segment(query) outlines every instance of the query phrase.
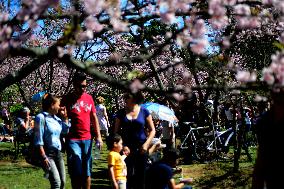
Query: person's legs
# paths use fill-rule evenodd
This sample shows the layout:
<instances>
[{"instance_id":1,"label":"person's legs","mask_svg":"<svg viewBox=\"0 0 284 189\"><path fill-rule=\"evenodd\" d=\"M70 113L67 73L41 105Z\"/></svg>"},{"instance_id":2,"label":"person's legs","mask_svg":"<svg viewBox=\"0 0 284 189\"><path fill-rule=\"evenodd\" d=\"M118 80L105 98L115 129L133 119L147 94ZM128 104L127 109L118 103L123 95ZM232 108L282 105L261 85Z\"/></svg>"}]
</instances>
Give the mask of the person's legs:
<instances>
[{"instance_id":1,"label":"person's legs","mask_svg":"<svg viewBox=\"0 0 284 189\"><path fill-rule=\"evenodd\" d=\"M51 187L51 189L60 189L61 183L60 175L56 165L56 163L53 158L49 158L50 164L49 179Z\"/></svg>"},{"instance_id":2,"label":"person's legs","mask_svg":"<svg viewBox=\"0 0 284 189\"><path fill-rule=\"evenodd\" d=\"M55 160L56 164L59 174L61 182L60 188L63 189L65 187L66 179L65 169L63 157L62 158L62 153L60 152L58 152L56 162Z\"/></svg>"},{"instance_id":3,"label":"person's legs","mask_svg":"<svg viewBox=\"0 0 284 189\"><path fill-rule=\"evenodd\" d=\"M91 185L91 179L92 161L92 154L91 156L92 148L92 140L83 140L82 143L83 144L82 151L82 170L83 188L86 189L90 189Z\"/></svg>"},{"instance_id":4,"label":"person's legs","mask_svg":"<svg viewBox=\"0 0 284 189\"><path fill-rule=\"evenodd\" d=\"M87 177L83 177L86 179L82 181L83 183L83 189L90 189L91 185L91 177L89 176Z\"/></svg>"},{"instance_id":5,"label":"person's legs","mask_svg":"<svg viewBox=\"0 0 284 189\"><path fill-rule=\"evenodd\" d=\"M245 127L243 135L243 149L244 149L249 161L251 162L253 161L251 156L249 152L249 148L248 137L248 133L250 130L251 125L250 124L246 124Z\"/></svg>"},{"instance_id":6,"label":"person's legs","mask_svg":"<svg viewBox=\"0 0 284 189\"><path fill-rule=\"evenodd\" d=\"M81 141L79 140L69 140L67 143L67 157L68 171L70 175L71 181L72 189L81 189L82 185L82 160Z\"/></svg>"},{"instance_id":7,"label":"person's legs","mask_svg":"<svg viewBox=\"0 0 284 189\"><path fill-rule=\"evenodd\" d=\"M126 180L118 180L117 184L118 182L118 189L126 189Z\"/></svg>"},{"instance_id":8,"label":"person's legs","mask_svg":"<svg viewBox=\"0 0 284 189\"><path fill-rule=\"evenodd\" d=\"M145 189L145 176L146 172L147 160L148 154L141 154L138 152L135 159L135 177L135 188L138 189Z\"/></svg>"},{"instance_id":9,"label":"person's legs","mask_svg":"<svg viewBox=\"0 0 284 189\"><path fill-rule=\"evenodd\" d=\"M1 135L4 135L4 138L6 134L5 125L1 123L0 126L0 131Z\"/></svg>"},{"instance_id":10,"label":"person's legs","mask_svg":"<svg viewBox=\"0 0 284 189\"><path fill-rule=\"evenodd\" d=\"M125 158L125 161L127 169L127 189L133 189L135 185L134 174L135 176L134 170L135 162L135 158L134 153L135 152L131 151L130 155Z\"/></svg>"},{"instance_id":11,"label":"person's legs","mask_svg":"<svg viewBox=\"0 0 284 189\"><path fill-rule=\"evenodd\" d=\"M185 186L181 189L192 189L192 187L190 186L186 186L188 185Z\"/></svg>"}]
</instances>

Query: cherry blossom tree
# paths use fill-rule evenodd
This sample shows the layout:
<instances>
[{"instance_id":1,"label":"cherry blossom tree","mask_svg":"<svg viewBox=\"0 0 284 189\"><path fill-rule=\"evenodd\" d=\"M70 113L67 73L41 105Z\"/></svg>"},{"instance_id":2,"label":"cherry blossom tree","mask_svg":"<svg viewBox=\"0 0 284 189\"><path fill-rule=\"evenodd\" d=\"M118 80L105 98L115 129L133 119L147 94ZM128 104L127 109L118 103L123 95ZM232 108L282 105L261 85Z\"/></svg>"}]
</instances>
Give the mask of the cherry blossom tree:
<instances>
[{"instance_id":1,"label":"cherry blossom tree","mask_svg":"<svg viewBox=\"0 0 284 189\"><path fill-rule=\"evenodd\" d=\"M11 85L18 83L22 86L35 88L33 90L23 89L31 92L26 98L38 91L47 89L62 94L69 90L70 79L77 70L86 72L94 83L89 90L95 93L109 90L113 87L124 90L136 90L141 89L153 94L165 94L180 100L184 99L189 92L197 89L200 97L204 95L202 89L212 89L212 82L215 84L222 83L222 88L239 87L240 83L235 80L229 84L211 79L210 70L198 64L207 61L216 62L214 58L220 55L227 61L219 61L219 65L223 71L218 75L229 74L228 69L234 69L233 73L241 83L256 81L261 78L271 84L274 76L278 74L279 66L267 67L272 61L270 55L274 57L272 62L276 63L283 52L276 53L277 48L271 48L269 54L262 52L266 64L258 64L257 56L251 61L247 62L251 57L244 47L248 47L257 39L265 39L270 36L268 44L264 44L265 48L258 48L263 50L277 41L281 47L283 35L283 2L279 0L248 0L210 0L206 1L190 0L142 0L134 1L104 0L64 1L55 0L49 1L15 0L1 3L0 28L0 55L2 71L0 90L2 91ZM140 72L143 76L143 83L132 83L126 75L132 75ZM261 69L265 66L263 77L258 77L253 73L249 73L252 68ZM16 68L7 70L6 62L10 63L8 68ZM277 81L282 80L282 76L277 76ZM159 31L150 28L160 27ZM39 75L44 73L40 69L45 71L44 77ZM25 79L33 84L25 83ZM19 65L15 60L21 60Z\"/></svg>"},{"instance_id":2,"label":"cherry blossom tree","mask_svg":"<svg viewBox=\"0 0 284 189\"><path fill-rule=\"evenodd\" d=\"M88 91L94 94L105 95L114 102L119 103L118 95L125 90L137 91L142 90L150 94L152 98L171 97L178 101L186 100L195 91L202 103L213 94L217 103L221 92L225 95L234 89L246 90L265 89L275 85L284 86L283 68L284 30L284 1L280 0L126 0L67 0L63 1L55 0L13 0L7 1L1 0L0 8L0 92L10 91L19 93L13 95L13 101L29 103L32 95L43 90L62 95L70 90L72 76L78 71L85 72L89 77Z\"/></svg>"}]
</instances>

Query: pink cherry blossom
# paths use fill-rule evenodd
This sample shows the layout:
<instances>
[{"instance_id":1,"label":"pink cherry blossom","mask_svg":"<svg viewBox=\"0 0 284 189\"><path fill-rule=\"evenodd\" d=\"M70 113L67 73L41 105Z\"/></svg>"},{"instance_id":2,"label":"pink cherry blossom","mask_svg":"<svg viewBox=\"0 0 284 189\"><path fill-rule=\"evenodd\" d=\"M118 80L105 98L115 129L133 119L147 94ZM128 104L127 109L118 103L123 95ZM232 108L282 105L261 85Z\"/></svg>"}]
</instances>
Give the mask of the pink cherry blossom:
<instances>
[{"instance_id":1,"label":"pink cherry blossom","mask_svg":"<svg viewBox=\"0 0 284 189\"><path fill-rule=\"evenodd\" d=\"M95 32L99 32L103 29L103 25L101 25L95 17L91 16L90 16L86 18L85 21L86 27L90 30Z\"/></svg>"},{"instance_id":2,"label":"pink cherry blossom","mask_svg":"<svg viewBox=\"0 0 284 189\"><path fill-rule=\"evenodd\" d=\"M205 39L200 39L202 40L197 40L195 44L194 42L191 46L191 50L195 53L200 55L203 54L207 53L206 52L206 49L208 45L208 41Z\"/></svg>"},{"instance_id":3,"label":"pink cherry blossom","mask_svg":"<svg viewBox=\"0 0 284 189\"><path fill-rule=\"evenodd\" d=\"M232 6L236 4L237 0L223 0L223 4L228 6Z\"/></svg>"},{"instance_id":4,"label":"pink cherry blossom","mask_svg":"<svg viewBox=\"0 0 284 189\"><path fill-rule=\"evenodd\" d=\"M264 68L262 72L262 76L263 74L262 79L262 80L266 82L266 83L270 85L274 84L275 79L270 69L268 68Z\"/></svg>"},{"instance_id":5,"label":"pink cherry blossom","mask_svg":"<svg viewBox=\"0 0 284 189\"><path fill-rule=\"evenodd\" d=\"M58 46L57 48L58 56L58 57L62 58L63 57L65 53L64 54L64 49L63 48Z\"/></svg>"},{"instance_id":6,"label":"pink cherry blossom","mask_svg":"<svg viewBox=\"0 0 284 189\"><path fill-rule=\"evenodd\" d=\"M177 93L173 93L172 96L175 100L179 102L185 99L185 96L182 94Z\"/></svg>"},{"instance_id":7,"label":"pink cherry blossom","mask_svg":"<svg viewBox=\"0 0 284 189\"><path fill-rule=\"evenodd\" d=\"M225 7L222 5L222 1L220 0L210 0L209 3L209 8L208 12L210 15L220 17L225 15L227 11Z\"/></svg>"},{"instance_id":8,"label":"pink cherry blossom","mask_svg":"<svg viewBox=\"0 0 284 189\"><path fill-rule=\"evenodd\" d=\"M256 73L252 72L251 74L249 71L238 71L236 77L237 80L241 82L252 82L256 81Z\"/></svg>"},{"instance_id":9,"label":"pink cherry blossom","mask_svg":"<svg viewBox=\"0 0 284 189\"><path fill-rule=\"evenodd\" d=\"M279 41L284 44L284 32L280 34L282 35L279 37Z\"/></svg>"},{"instance_id":10,"label":"pink cherry blossom","mask_svg":"<svg viewBox=\"0 0 284 189\"><path fill-rule=\"evenodd\" d=\"M266 5L270 5L274 3L273 2L276 0L262 0L262 3Z\"/></svg>"},{"instance_id":11,"label":"pink cherry blossom","mask_svg":"<svg viewBox=\"0 0 284 189\"><path fill-rule=\"evenodd\" d=\"M255 17L236 17L237 21L238 27L242 29L250 29L259 28L261 26L259 18Z\"/></svg>"},{"instance_id":12,"label":"pink cherry blossom","mask_svg":"<svg viewBox=\"0 0 284 189\"><path fill-rule=\"evenodd\" d=\"M128 32L129 30L128 23L122 21L114 18L112 18L111 21L110 21L113 27L114 31L121 32Z\"/></svg>"},{"instance_id":13,"label":"pink cherry blossom","mask_svg":"<svg viewBox=\"0 0 284 189\"><path fill-rule=\"evenodd\" d=\"M96 15L103 11L105 7L105 1L103 0L83 0L85 7L85 11L91 15L93 14Z\"/></svg>"},{"instance_id":14,"label":"pink cherry blossom","mask_svg":"<svg viewBox=\"0 0 284 189\"><path fill-rule=\"evenodd\" d=\"M229 24L228 21L229 20L227 16L221 16L219 17L211 17L213 18L209 19L209 23L210 23L213 29L220 30L224 28Z\"/></svg>"},{"instance_id":15,"label":"pink cherry blossom","mask_svg":"<svg viewBox=\"0 0 284 189\"><path fill-rule=\"evenodd\" d=\"M160 13L161 20L165 23L170 24L174 23L176 18L175 17L175 13L173 12L167 12L163 13Z\"/></svg>"},{"instance_id":16,"label":"pink cherry blossom","mask_svg":"<svg viewBox=\"0 0 284 189\"><path fill-rule=\"evenodd\" d=\"M244 4L239 4L235 6L234 7L235 14L243 16L247 16L251 15L251 11L249 6Z\"/></svg>"},{"instance_id":17,"label":"pink cherry blossom","mask_svg":"<svg viewBox=\"0 0 284 189\"><path fill-rule=\"evenodd\" d=\"M267 101L267 97L261 96L257 94L254 99L255 102Z\"/></svg>"},{"instance_id":18,"label":"pink cherry blossom","mask_svg":"<svg viewBox=\"0 0 284 189\"><path fill-rule=\"evenodd\" d=\"M191 30L191 34L193 38L199 38L204 36L207 30L206 31L205 23L203 19L198 19L193 26Z\"/></svg>"}]
</instances>

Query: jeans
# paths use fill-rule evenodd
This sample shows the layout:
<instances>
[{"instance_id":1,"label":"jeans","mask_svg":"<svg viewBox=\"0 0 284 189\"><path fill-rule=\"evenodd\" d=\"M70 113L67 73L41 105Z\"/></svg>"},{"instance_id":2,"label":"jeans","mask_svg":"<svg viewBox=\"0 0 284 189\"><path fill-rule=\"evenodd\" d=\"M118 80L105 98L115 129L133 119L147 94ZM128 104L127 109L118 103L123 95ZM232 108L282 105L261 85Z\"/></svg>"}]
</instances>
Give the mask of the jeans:
<instances>
[{"instance_id":1,"label":"jeans","mask_svg":"<svg viewBox=\"0 0 284 189\"><path fill-rule=\"evenodd\" d=\"M192 187L187 185L182 188L183 189L192 189Z\"/></svg>"},{"instance_id":2,"label":"jeans","mask_svg":"<svg viewBox=\"0 0 284 189\"><path fill-rule=\"evenodd\" d=\"M92 150L92 140L68 140L67 143L67 150L68 170L72 180L73 177L87 177L91 176L92 164L92 158L91 154Z\"/></svg>"},{"instance_id":3,"label":"jeans","mask_svg":"<svg viewBox=\"0 0 284 189\"><path fill-rule=\"evenodd\" d=\"M65 186L66 181L65 168L64 161L62 155L63 154L59 151L54 151L52 152L47 152L47 156L50 162L49 181L50 181L51 189L63 189Z\"/></svg>"}]
</instances>

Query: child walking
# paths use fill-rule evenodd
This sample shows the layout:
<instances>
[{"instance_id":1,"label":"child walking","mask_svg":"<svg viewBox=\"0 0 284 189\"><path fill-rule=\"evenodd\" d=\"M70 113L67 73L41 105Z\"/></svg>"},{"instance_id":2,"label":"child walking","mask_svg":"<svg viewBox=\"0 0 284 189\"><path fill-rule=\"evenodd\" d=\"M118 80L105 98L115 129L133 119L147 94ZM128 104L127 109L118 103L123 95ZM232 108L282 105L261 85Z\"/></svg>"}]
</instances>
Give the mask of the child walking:
<instances>
[{"instance_id":1,"label":"child walking","mask_svg":"<svg viewBox=\"0 0 284 189\"><path fill-rule=\"evenodd\" d=\"M126 189L126 184L127 178L126 180L127 172L126 165L120 153L123 147L122 143L122 139L120 135L116 134L114 135L109 137L109 143L108 148L110 151L108 157L108 167L113 188L116 189Z\"/></svg>"}]
</instances>

